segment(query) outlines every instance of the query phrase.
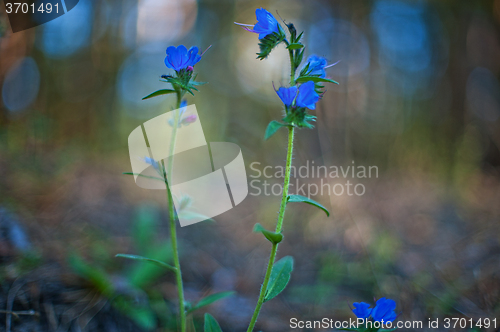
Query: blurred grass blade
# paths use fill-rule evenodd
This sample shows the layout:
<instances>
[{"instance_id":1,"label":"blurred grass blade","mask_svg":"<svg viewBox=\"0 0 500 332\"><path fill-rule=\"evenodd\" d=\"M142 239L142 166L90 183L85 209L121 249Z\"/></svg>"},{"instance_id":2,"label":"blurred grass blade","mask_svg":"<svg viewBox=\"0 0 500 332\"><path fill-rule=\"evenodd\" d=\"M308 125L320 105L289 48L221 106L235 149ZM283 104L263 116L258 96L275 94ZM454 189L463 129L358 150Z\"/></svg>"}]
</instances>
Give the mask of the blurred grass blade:
<instances>
[{"instance_id":1,"label":"blurred grass blade","mask_svg":"<svg viewBox=\"0 0 500 332\"><path fill-rule=\"evenodd\" d=\"M213 294L210 295L202 299L193 307L186 312L190 313L201 308L209 305L215 302L223 299L230 296L232 296L236 293L233 291L224 291L226 292L221 292Z\"/></svg>"},{"instance_id":2,"label":"blurred grass blade","mask_svg":"<svg viewBox=\"0 0 500 332\"><path fill-rule=\"evenodd\" d=\"M85 261L80 255L74 253L69 255L69 264L72 269L76 274L85 279L91 282L91 283L98 291L106 296L112 296L113 292L113 287L112 283L109 279L109 276L105 272L98 268L93 266Z\"/></svg>"},{"instance_id":3,"label":"blurred grass blade","mask_svg":"<svg viewBox=\"0 0 500 332\"><path fill-rule=\"evenodd\" d=\"M172 89L163 89L154 92L150 94L145 97L142 98L142 100L148 99L151 98L162 95L175 93L176 91Z\"/></svg>"},{"instance_id":4,"label":"blurred grass blade","mask_svg":"<svg viewBox=\"0 0 500 332\"><path fill-rule=\"evenodd\" d=\"M267 288L265 297L264 302L268 301L272 299L282 292L287 285L291 277L291 273L293 269L293 257L289 256L285 256L277 262L274 265L272 269L269 283Z\"/></svg>"},{"instance_id":5,"label":"blurred grass blade","mask_svg":"<svg viewBox=\"0 0 500 332\"><path fill-rule=\"evenodd\" d=\"M317 207L323 210L327 215L329 218L330 214L329 211L322 205L319 203L311 199L301 195L289 195L288 198L287 202L303 202Z\"/></svg>"},{"instance_id":6,"label":"blurred grass blade","mask_svg":"<svg viewBox=\"0 0 500 332\"><path fill-rule=\"evenodd\" d=\"M206 313L204 317L204 332L222 332L220 326L216 320L213 316L207 313Z\"/></svg>"},{"instance_id":7,"label":"blurred grass blade","mask_svg":"<svg viewBox=\"0 0 500 332\"><path fill-rule=\"evenodd\" d=\"M146 261L168 269L173 271L177 271L175 267L161 261L154 259L144 257L136 255L122 254L118 254L114 256L124 258L141 261Z\"/></svg>"}]
</instances>

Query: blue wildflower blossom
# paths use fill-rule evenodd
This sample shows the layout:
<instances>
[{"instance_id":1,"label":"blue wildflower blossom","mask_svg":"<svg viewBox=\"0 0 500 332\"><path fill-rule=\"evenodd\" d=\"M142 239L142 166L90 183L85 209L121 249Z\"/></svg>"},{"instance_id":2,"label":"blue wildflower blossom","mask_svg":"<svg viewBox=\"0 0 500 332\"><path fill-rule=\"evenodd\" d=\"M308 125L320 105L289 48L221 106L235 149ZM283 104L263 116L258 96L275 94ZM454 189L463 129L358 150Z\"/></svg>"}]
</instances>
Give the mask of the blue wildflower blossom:
<instances>
[{"instance_id":1,"label":"blue wildflower blossom","mask_svg":"<svg viewBox=\"0 0 500 332\"><path fill-rule=\"evenodd\" d=\"M308 59L307 61L309 73L309 75L319 75L319 77L324 78L326 77L326 73L325 68L327 65L327 61L325 58L317 56L318 55L311 55Z\"/></svg>"},{"instance_id":2,"label":"blue wildflower blossom","mask_svg":"<svg viewBox=\"0 0 500 332\"><path fill-rule=\"evenodd\" d=\"M396 306L396 301L383 297L376 302L376 306L371 310L371 315L374 321L378 321L391 322L395 320L397 316L394 310L395 310Z\"/></svg>"},{"instance_id":3,"label":"blue wildflower blossom","mask_svg":"<svg viewBox=\"0 0 500 332\"><path fill-rule=\"evenodd\" d=\"M251 28L253 26L251 25L236 23L237 24L244 27L245 30L255 33L259 33L259 39L264 39L267 35L279 32L278 23L272 14L265 9L261 8L257 8L255 12L256 16L258 22Z\"/></svg>"},{"instance_id":4,"label":"blue wildflower blossom","mask_svg":"<svg viewBox=\"0 0 500 332\"><path fill-rule=\"evenodd\" d=\"M164 62L167 67L176 70L174 71L179 71L183 69L187 69L188 67L192 67L201 60L201 55L198 54L198 47L192 47L188 50L184 45L179 45L177 48L173 46L168 47L166 51L166 56Z\"/></svg>"},{"instance_id":5,"label":"blue wildflower blossom","mask_svg":"<svg viewBox=\"0 0 500 332\"><path fill-rule=\"evenodd\" d=\"M289 88L281 87L276 91L276 92L282 101L287 107L291 105L293 102L296 96L298 91L297 87L294 86Z\"/></svg>"},{"instance_id":6,"label":"blue wildflower blossom","mask_svg":"<svg viewBox=\"0 0 500 332\"><path fill-rule=\"evenodd\" d=\"M315 85L313 81L309 81L302 84L298 89L298 94L296 100L296 105L299 107L306 107L312 110L315 110L316 103L319 99L319 95L315 92Z\"/></svg>"},{"instance_id":7,"label":"blue wildflower blossom","mask_svg":"<svg viewBox=\"0 0 500 332\"><path fill-rule=\"evenodd\" d=\"M364 319L368 319L370 316L373 309L368 307L370 307L370 304L364 302L360 302L358 303L353 303L353 305L355 308L356 309L352 309L353 313L359 318Z\"/></svg>"}]
</instances>

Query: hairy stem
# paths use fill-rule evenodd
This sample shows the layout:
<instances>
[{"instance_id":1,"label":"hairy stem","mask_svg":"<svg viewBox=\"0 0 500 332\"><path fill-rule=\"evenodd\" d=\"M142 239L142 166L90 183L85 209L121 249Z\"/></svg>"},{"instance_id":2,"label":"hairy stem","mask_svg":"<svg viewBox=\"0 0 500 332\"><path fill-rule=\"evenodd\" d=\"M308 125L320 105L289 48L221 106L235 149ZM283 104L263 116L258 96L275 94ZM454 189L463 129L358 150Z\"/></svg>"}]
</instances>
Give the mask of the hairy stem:
<instances>
[{"instance_id":1,"label":"hairy stem","mask_svg":"<svg viewBox=\"0 0 500 332\"><path fill-rule=\"evenodd\" d=\"M167 180L167 190L169 214L171 241L174 259L174 265L176 269L175 273L178 292L180 321L181 332L186 332L186 314L185 307L183 283L179 257L176 228L176 222L173 198ZM170 144L169 158L167 172L167 176L172 180L173 158L175 148L177 129L180 116L179 110L182 98L182 94L179 90L177 93L177 102L173 125L172 138Z\"/></svg>"},{"instance_id":2,"label":"hairy stem","mask_svg":"<svg viewBox=\"0 0 500 332\"><path fill-rule=\"evenodd\" d=\"M295 84L295 78L296 70L294 62L294 55L293 50L289 50L289 54L291 67L290 84L290 86L294 86Z\"/></svg>"},{"instance_id":3,"label":"hairy stem","mask_svg":"<svg viewBox=\"0 0 500 332\"><path fill-rule=\"evenodd\" d=\"M285 176L282 197L276 229L276 232L279 233L281 232L287 203L290 178L292 162L293 146L294 131L294 127L290 126L288 129L288 151L287 156Z\"/></svg>"},{"instance_id":4,"label":"hairy stem","mask_svg":"<svg viewBox=\"0 0 500 332\"><path fill-rule=\"evenodd\" d=\"M290 126L288 129L288 147L286 167L283 192L276 229L277 233L281 232L284 218L287 201L291 170L293 149L294 127ZM278 244L273 244L266 272L259 296L257 304L250 323L247 332L252 332L256 323L258 317L265 298L266 293L271 274L272 268L274 264L277 252Z\"/></svg>"}]
</instances>

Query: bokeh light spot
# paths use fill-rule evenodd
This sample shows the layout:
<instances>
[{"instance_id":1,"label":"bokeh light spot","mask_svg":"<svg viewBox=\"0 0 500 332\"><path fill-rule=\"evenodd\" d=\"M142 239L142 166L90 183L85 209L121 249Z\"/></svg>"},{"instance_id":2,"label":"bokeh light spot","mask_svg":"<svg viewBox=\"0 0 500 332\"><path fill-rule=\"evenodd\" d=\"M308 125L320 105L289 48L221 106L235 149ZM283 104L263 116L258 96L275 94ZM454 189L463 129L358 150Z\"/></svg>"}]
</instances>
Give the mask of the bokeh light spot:
<instances>
[{"instance_id":1,"label":"bokeh light spot","mask_svg":"<svg viewBox=\"0 0 500 332\"><path fill-rule=\"evenodd\" d=\"M93 13L92 6L89 0L81 0L75 8L58 18L43 25L43 35L41 41L41 48L48 57L55 58L61 58L66 57L76 52L90 43L90 38L93 21Z\"/></svg>"},{"instance_id":2,"label":"bokeh light spot","mask_svg":"<svg viewBox=\"0 0 500 332\"><path fill-rule=\"evenodd\" d=\"M37 65L33 58L30 57L26 57L22 59L7 72L2 88L2 96L3 102L9 111L14 112L22 110L28 107L36 98L39 90L40 82L40 73Z\"/></svg>"}]
</instances>

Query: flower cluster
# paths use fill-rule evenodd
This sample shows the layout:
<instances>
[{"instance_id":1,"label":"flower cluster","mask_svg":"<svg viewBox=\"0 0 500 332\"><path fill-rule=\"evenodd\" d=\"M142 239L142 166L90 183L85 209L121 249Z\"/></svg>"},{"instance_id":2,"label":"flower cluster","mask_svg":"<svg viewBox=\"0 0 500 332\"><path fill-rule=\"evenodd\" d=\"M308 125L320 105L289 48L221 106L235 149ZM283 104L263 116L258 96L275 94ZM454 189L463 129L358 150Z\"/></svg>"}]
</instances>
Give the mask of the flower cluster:
<instances>
[{"instance_id":1,"label":"flower cluster","mask_svg":"<svg viewBox=\"0 0 500 332\"><path fill-rule=\"evenodd\" d=\"M397 317L395 310L396 306L396 302L393 300L384 297L379 299L376 303L375 307L371 308L369 303L361 302L352 304L356 309L352 309L353 313L359 318L367 320L371 317L374 321L384 323L389 323L394 321Z\"/></svg>"},{"instance_id":2,"label":"flower cluster","mask_svg":"<svg viewBox=\"0 0 500 332\"><path fill-rule=\"evenodd\" d=\"M166 51L167 56L165 58L164 62L167 67L173 69L177 72L184 70L192 71L195 64L201 60L201 55L198 54L198 47L192 47L188 50L183 44L177 47L172 46L168 47Z\"/></svg>"},{"instance_id":3,"label":"flower cluster","mask_svg":"<svg viewBox=\"0 0 500 332\"><path fill-rule=\"evenodd\" d=\"M167 67L175 71L175 75L170 74L161 76L164 82L170 83L174 89L165 89L159 90L143 98L146 99L161 95L175 93L179 101L183 96L187 92L194 96L193 90L197 91L199 90L195 87L206 83L202 82L197 82L194 73L194 67L201 59L204 53L200 54L198 47L192 47L188 50L184 45L179 45L179 47L171 46L166 49L166 56L164 62Z\"/></svg>"},{"instance_id":4,"label":"flower cluster","mask_svg":"<svg viewBox=\"0 0 500 332\"><path fill-rule=\"evenodd\" d=\"M271 13L262 8L258 8L256 11L257 24L251 25L236 23L243 26L245 30L259 34L260 45L260 52L257 54L259 59L263 59L268 56L274 47L283 42L289 51L291 67L291 74L290 87L280 87L276 92L285 106L283 124L278 123L277 125L313 128L313 126L310 122L315 121L316 117L308 113L306 109L315 110L316 104L324 92L322 83L339 83L327 78L326 69L334 64L328 65L326 59L315 55L310 56L300 71L298 77L296 77L296 71L301 65L304 54L305 47L302 41L303 32L298 35L295 27L292 23L286 24L289 34L288 38L281 26Z\"/></svg>"},{"instance_id":5,"label":"flower cluster","mask_svg":"<svg viewBox=\"0 0 500 332\"><path fill-rule=\"evenodd\" d=\"M276 46L282 42L286 37L284 30L278 22L271 13L266 10L262 8L258 8L255 12L257 20L257 22L255 25L236 23L235 24L242 26L246 30L255 33L259 34L259 45L260 51L258 54L258 58L262 60L266 58Z\"/></svg>"}]
</instances>

